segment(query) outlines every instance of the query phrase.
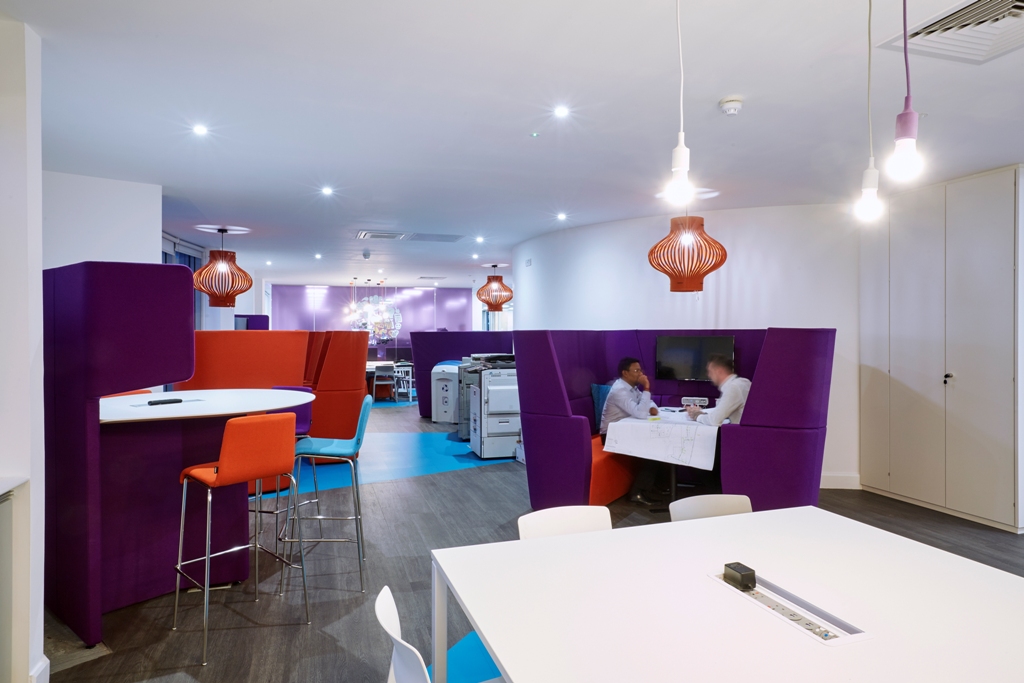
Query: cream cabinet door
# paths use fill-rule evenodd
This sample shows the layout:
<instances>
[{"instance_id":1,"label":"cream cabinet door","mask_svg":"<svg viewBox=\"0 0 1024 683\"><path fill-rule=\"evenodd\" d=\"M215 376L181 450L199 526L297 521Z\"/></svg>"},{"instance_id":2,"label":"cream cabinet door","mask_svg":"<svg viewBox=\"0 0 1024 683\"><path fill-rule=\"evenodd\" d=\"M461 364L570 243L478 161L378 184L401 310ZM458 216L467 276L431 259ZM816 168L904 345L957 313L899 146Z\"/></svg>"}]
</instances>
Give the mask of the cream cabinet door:
<instances>
[{"instance_id":1,"label":"cream cabinet door","mask_svg":"<svg viewBox=\"0 0 1024 683\"><path fill-rule=\"evenodd\" d=\"M1015 346L1015 201L1016 171L1011 169L947 184L946 191L946 371L952 374L946 389L946 507L1006 524L1015 524L1014 402Z\"/></svg>"},{"instance_id":2,"label":"cream cabinet door","mask_svg":"<svg viewBox=\"0 0 1024 683\"><path fill-rule=\"evenodd\" d=\"M942 506L946 497L945 395L943 383L945 367L945 191L941 184L894 196L890 203L890 334L889 439L890 491L918 500Z\"/></svg>"}]
</instances>

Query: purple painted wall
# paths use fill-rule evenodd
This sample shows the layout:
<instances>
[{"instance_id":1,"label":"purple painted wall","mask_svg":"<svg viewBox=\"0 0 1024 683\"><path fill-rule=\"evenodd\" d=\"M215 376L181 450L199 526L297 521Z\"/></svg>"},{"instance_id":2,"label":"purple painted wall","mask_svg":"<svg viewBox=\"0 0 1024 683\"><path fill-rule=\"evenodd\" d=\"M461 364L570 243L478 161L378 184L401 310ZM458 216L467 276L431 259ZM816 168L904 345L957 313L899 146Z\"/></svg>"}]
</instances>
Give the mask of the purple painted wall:
<instances>
[{"instance_id":1,"label":"purple painted wall","mask_svg":"<svg viewBox=\"0 0 1024 683\"><path fill-rule=\"evenodd\" d=\"M442 328L452 331L472 331L472 290L468 288L442 288L432 289L330 286L325 288L310 288L299 285L274 285L272 292L272 325L274 330L350 330L351 326L343 309L368 297L385 295L394 301L402 316L402 326L397 338L397 347L411 347L410 331L431 331Z\"/></svg>"}]
</instances>

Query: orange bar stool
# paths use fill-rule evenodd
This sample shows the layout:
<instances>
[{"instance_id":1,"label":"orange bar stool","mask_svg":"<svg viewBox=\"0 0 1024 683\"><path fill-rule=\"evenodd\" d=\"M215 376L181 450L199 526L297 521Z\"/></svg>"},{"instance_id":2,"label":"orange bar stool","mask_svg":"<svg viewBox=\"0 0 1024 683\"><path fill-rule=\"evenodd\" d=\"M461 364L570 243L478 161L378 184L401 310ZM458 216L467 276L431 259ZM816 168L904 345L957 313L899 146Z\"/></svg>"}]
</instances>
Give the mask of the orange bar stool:
<instances>
[{"instance_id":1,"label":"orange bar stool","mask_svg":"<svg viewBox=\"0 0 1024 683\"><path fill-rule=\"evenodd\" d=\"M310 460L314 482L314 498L303 502L299 505L316 504L317 515L305 515L304 520L317 520L320 524L320 538L308 539L310 543L329 542L355 542L357 546L361 591L365 593L364 570L365 558L359 489L358 466L358 454L362 445L368 421L374 401L372 395L366 395L362 403L355 436L351 439L308 438L299 440L294 447L297 471L301 471L301 461L304 457ZM354 516L339 517L322 515L320 497L316 471L316 463L326 461L349 464L350 469ZM355 523L356 538L323 538L323 520L351 521ZM300 532L297 539L283 534L281 540L287 543L298 543L301 548L303 541ZM296 513L294 518L286 519L286 525L290 522L301 530L301 521Z\"/></svg>"},{"instance_id":2,"label":"orange bar stool","mask_svg":"<svg viewBox=\"0 0 1024 683\"><path fill-rule=\"evenodd\" d=\"M281 476L290 479L290 493L297 504L297 488L293 477L295 433L295 414L289 413L233 418L227 421L218 461L189 467L182 471L180 478L182 486L182 507L178 555L174 611L172 630L176 630L181 577L185 578L203 591L203 640L202 665L207 665L207 654L210 578L210 562L212 558L241 550L254 549L256 557L255 568L255 599L259 601L259 550L267 552L288 567L301 569L307 624L311 623L301 531L302 525L297 523L299 538L299 565L295 564L260 544L259 539L260 524L259 503L260 498L257 494L256 536L253 542L211 554L211 525L212 493L215 488L256 481L259 494L263 479ZM190 482L206 487L206 540L204 557L182 561L187 494L187 487ZM205 576L201 583L185 572L183 566L196 562L205 562ZM294 504L289 507L299 517L299 506Z\"/></svg>"}]
</instances>

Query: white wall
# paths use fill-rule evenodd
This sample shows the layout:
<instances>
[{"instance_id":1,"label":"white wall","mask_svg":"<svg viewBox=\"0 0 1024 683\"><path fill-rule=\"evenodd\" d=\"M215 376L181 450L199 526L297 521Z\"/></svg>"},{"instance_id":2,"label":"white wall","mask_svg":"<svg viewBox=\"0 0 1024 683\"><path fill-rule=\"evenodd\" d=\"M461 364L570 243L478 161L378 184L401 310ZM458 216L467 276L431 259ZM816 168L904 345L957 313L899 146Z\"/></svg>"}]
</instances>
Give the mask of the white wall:
<instances>
[{"instance_id":1,"label":"white wall","mask_svg":"<svg viewBox=\"0 0 1024 683\"><path fill-rule=\"evenodd\" d=\"M43 264L45 269L89 260L149 263L160 263L162 247L162 186L46 171L43 175Z\"/></svg>"},{"instance_id":2,"label":"white wall","mask_svg":"<svg viewBox=\"0 0 1024 683\"><path fill-rule=\"evenodd\" d=\"M0 661L0 681L8 678L19 683L48 680L49 668L43 649L44 476L42 375L42 285L40 55L40 39L29 27L0 14L0 233L4 241L0 254L0 322L0 477L13 476L29 481L15 489L13 516L13 615L0 615L0 619L12 618L11 661Z\"/></svg>"},{"instance_id":3,"label":"white wall","mask_svg":"<svg viewBox=\"0 0 1024 683\"><path fill-rule=\"evenodd\" d=\"M724 267L705 278L705 291L698 294L670 293L668 277L650 267L646 252L669 231L669 216L644 218L561 230L524 242L514 249L516 329L606 329L835 327L837 334L822 482L825 487L858 488L858 280L859 226L844 206L820 205L758 208L703 212L706 231L725 246L729 255Z\"/></svg>"}]
</instances>

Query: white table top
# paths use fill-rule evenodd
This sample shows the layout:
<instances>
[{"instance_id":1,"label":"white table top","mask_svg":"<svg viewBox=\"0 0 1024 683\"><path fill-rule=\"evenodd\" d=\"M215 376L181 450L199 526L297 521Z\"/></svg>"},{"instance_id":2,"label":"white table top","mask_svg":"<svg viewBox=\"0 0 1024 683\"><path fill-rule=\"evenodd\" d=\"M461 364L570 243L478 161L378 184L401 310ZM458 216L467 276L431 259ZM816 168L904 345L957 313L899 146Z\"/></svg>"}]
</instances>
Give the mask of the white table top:
<instances>
[{"instance_id":1,"label":"white table top","mask_svg":"<svg viewBox=\"0 0 1024 683\"><path fill-rule=\"evenodd\" d=\"M815 508L798 508L566 536L438 550L431 554L452 591L508 681L515 683L563 681L970 681L1021 681L1024 671L1018 655L1024 632L1024 579ZM822 644L709 576L734 561L743 562L765 578L864 630L871 638L834 647Z\"/></svg>"},{"instance_id":2,"label":"white table top","mask_svg":"<svg viewBox=\"0 0 1024 683\"><path fill-rule=\"evenodd\" d=\"M249 414L292 407L312 402L315 397L312 393L287 390L259 389L221 389L211 390L182 391L100 398L100 424L128 422L199 418ZM147 401L181 397L183 403L149 406Z\"/></svg>"}]
</instances>

